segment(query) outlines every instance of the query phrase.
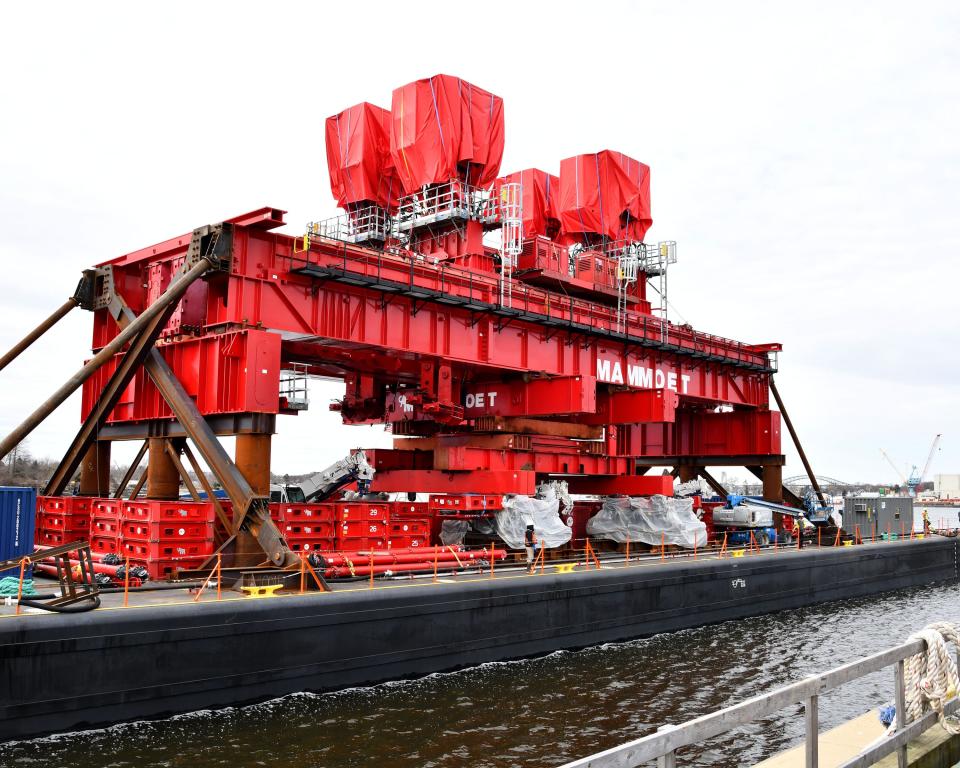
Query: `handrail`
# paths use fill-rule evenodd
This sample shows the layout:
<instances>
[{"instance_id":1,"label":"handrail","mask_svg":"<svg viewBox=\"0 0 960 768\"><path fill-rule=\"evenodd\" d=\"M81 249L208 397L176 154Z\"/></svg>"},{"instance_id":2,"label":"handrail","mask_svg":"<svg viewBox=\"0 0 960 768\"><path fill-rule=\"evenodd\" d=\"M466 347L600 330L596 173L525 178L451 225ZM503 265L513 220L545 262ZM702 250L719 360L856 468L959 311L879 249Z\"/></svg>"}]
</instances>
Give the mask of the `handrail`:
<instances>
[{"instance_id":1,"label":"handrail","mask_svg":"<svg viewBox=\"0 0 960 768\"><path fill-rule=\"evenodd\" d=\"M375 267L376 278L382 281L384 268L388 263L406 272L406 281L410 287L417 287L417 278L438 279L439 294L457 296L455 288L459 285L473 295L473 286L488 288L492 297L500 294L497 278L480 274L473 270L444 264L441 273L434 264L416 257L413 253L390 253L352 245L348 250L348 243L334 241L319 234L311 234L312 245L319 250L333 244L338 252L339 267L345 274L353 264L360 273L367 274L367 268ZM752 351L742 342L676 325L668 321L664 323L667 342L679 349L703 349L703 354L718 360L732 360L760 365L769 364L765 353ZM569 323L586 320L591 327L598 327L601 320L613 331L617 324L615 308L568 296ZM647 342L659 346L665 341L660 322L654 327L647 323L647 314L629 314L623 326L623 333L630 341ZM525 312L537 312L530 304L540 305L547 317L552 317L551 306L557 297L549 291L524 285ZM321 266L321 254L310 251L301 262ZM579 320L573 317L580 314Z\"/></svg>"},{"instance_id":2,"label":"handrail","mask_svg":"<svg viewBox=\"0 0 960 768\"><path fill-rule=\"evenodd\" d=\"M658 758L665 758L662 764L675 765L677 749L699 743L799 703L806 705L806 723L807 767L817 768L817 707L819 695L895 664L899 724L903 721L903 660L926 651L926 642L920 638L899 645L752 698L740 703L677 725L665 725L655 733L566 764L560 768L634 768ZM861 768L895 751L904 749L907 741L937 721L933 712L906 726L902 731L844 764L843 768ZM955 698L947 705L951 712L960 706L960 700Z\"/></svg>"}]
</instances>

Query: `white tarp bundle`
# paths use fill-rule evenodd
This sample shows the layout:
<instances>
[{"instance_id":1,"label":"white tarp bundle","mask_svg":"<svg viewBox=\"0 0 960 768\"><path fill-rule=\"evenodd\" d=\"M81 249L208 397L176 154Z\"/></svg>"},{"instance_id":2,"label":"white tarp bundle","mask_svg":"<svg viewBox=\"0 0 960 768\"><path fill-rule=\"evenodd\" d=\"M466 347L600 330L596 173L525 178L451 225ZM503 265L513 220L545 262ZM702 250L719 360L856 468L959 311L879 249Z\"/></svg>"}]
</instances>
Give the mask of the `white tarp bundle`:
<instances>
[{"instance_id":1,"label":"white tarp bundle","mask_svg":"<svg viewBox=\"0 0 960 768\"><path fill-rule=\"evenodd\" d=\"M519 549L524 547L524 536L527 525L533 524L536 539L547 548L554 548L562 546L571 540L572 530L558 517L560 499L544 500L523 496L515 496L504 500L502 510L496 516L497 533L510 549Z\"/></svg>"},{"instance_id":2,"label":"white tarp bundle","mask_svg":"<svg viewBox=\"0 0 960 768\"><path fill-rule=\"evenodd\" d=\"M668 544L689 548L706 546L707 538L705 524L694 515L691 499L677 499L656 495L651 497L612 497L605 500L599 512L587 522L586 531L589 536L608 539L622 543L628 540L653 545Z\"/></svg>"}]
</instances>

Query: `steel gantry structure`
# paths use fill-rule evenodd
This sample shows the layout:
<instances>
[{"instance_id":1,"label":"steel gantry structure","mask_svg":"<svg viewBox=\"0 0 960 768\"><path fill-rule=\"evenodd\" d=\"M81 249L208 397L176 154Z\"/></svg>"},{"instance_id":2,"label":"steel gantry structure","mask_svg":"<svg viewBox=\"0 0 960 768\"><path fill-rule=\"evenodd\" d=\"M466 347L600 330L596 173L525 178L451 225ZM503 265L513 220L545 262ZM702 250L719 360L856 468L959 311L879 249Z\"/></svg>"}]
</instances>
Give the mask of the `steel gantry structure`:
<instances>
[{"instance_id":1,"label":"steel gantry structure","mask_svg":"<svg viewBox=\"0 0 960 768\"><path fill-rule=\"evenodd\" d=\"M188 439L226 489L233 511L219 510L237 553L265 550L273 564L283 564L287 547L266 513L271 447L277 416L300 411L280 393L283 372L343 380L346 394L333 407L347 424L386 423L395 435L393 448L368 451L375 491L532 494L540 481L561 478L577 494L672 494L673 479L711 478L707 466L744 466L762 480L765 499L794 498L782 485L781 413L769 404L779 344L744 344L671 323L647 298L648 283L665 294L667 264L675 260L675 243L644 244L643 235L649 225L649 168L619 153L605 152L563 160L559 178L534 170L497 178L502 148L502 114L491 107L497 97L454 78L440 75L396 90L392 112L361 104L327 121L327 146L332 188L346 214L334 221L311 224L304 235L284 234L284 211L268 206L112 259L86 272L72 304L93 311L93 359L68 385L83 387L83 425L46 491L57 495L79 465L81 494L108 494L110 444L116 440L143 440L147 456L146 493L150 498L171 498L185 475L181 455L198 467ZM398 120L398 98L409 115L430 109L431 120L415 122L423 136ZM9 450L46 412L43 407L0 447ZM426 162L458 136L459 154ZM236 455L228 457L217 437L236 435ZM435 125L447 129L440 142L428 133ZM13 351L19 352L46 328L40 328ZM70 309L66 304L44 325L48 326Z\"/></svg>"}]
</instances>

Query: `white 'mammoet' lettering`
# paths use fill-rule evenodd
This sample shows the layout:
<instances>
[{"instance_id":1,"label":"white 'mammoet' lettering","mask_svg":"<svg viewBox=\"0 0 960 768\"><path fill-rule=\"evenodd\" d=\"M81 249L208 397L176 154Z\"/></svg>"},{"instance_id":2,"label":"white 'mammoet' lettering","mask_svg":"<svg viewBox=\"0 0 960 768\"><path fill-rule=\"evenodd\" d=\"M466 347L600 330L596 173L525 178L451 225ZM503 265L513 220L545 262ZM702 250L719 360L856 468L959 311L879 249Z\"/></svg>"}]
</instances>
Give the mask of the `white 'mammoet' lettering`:
<instances>
[{"instance_id":1,"label":"white 'mammoet' lettering","mask_svg":"<svg viewBox=\"0 0 960 768\"><path fill-rule=\"evenodd\" d=\"M688 391L691 378L690 374L679 374L674 371L666 371L641 365L627 364L627 382L629 386L636 388L654 388L661 389L666 388L686 394ZM623 368L619 361L597 358L596 377L598 381L615 384L624 384Z\"/></svg>"}]
</instances>

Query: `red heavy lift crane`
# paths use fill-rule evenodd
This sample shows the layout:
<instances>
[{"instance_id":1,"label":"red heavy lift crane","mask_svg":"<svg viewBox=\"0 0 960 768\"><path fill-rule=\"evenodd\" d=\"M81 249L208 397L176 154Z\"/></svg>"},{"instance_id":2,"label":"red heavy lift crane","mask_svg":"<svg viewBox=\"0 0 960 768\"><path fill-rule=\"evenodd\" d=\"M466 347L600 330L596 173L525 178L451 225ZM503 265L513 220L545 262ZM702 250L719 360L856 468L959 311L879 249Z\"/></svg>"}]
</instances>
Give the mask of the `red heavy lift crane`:
<instances>
[{"instance_id":1,"label":"red heavy lift crane","mask_svg":"<svg viewBox=\"0 0 960 768\"><path fill-rule=\"evenodd\" d=\"M297 238L275 231L284 224L283 210L265 207L107 261L84 273L77 295L11 353L19 352L74 304L93 311L93 359L0 446L3 454L83 382L83 424L46 491L58 496L79 465L81 494L108 495L110 447L114 440L141 440L148 456L147 498L175 498L185 472L181 456L199 466L188 437L232 500L233 515L223 520L234 536L223 549L237 563L261 561L264 550L276 566L295 561L267 513L271 441L279 414L296 414L298 408L280 391L283 372L340 379L347 384L343 401L334 405L346 424L388 423L395 437L393 449L366 453L376 471L372 490L434 493L534 493L537 482L564 479L573 494L671 494L674 475L684 481L700 476L723 492L704 467L743 466L763 480L764 498L797 501L781 484L780 402L772 380L779 344L745 344L669 323L666 317L666 275L676 244L643 242L651 222L649 167L613 150L575 156L561 161L559 177L535 168L499 177L504 141L503 102L497 95L445 74L395 89L390 110L363 102L327 119L326 145L332 191L344 210L343 216L312 224ZM236 435L236 454L232 460L217 437ZM671 468L672 475L648 474L654 468ZM771 390L780 405L780 413L769 406Z\"/></svg>"}]
</instances>

